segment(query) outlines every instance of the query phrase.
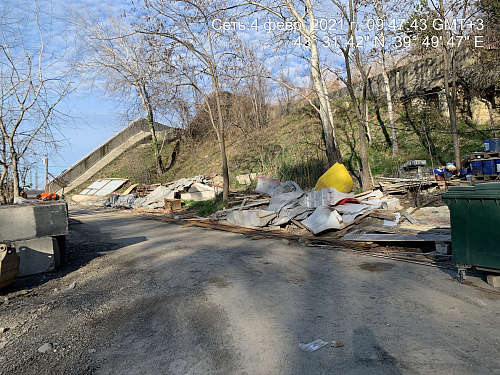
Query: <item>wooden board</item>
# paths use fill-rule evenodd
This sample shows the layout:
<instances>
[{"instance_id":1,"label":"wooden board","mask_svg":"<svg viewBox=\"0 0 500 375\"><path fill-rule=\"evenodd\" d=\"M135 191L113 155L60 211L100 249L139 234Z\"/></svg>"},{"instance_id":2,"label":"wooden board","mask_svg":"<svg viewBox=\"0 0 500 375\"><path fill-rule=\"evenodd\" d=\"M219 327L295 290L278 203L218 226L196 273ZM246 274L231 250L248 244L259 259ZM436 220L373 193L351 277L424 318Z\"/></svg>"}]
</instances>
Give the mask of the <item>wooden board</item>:
<instances>
[{"instance_id":1,"label":"wooden board","mask_svg":"<svg viewBox=\"0 0 500 375\"><path fill-rule=\"evenodd\" d=\"M496 175L486 175L472 176L472 182L480 182L493 181L497 180L498 176L498 175L494 174Z\"/></svg>"},{"instance_id":2,"label":"wooden board","mask_svg":"<svg viewBox=\"0 0 500 375\"><path fill-rule=\"evenodd\" d=\"M493 151L495 152L479 152L471 154L470 159L473 160L493 159L496 159L500 158L500 153L497 151Z\"/></svg>"},{"instance_id":3,"label":"wooden board","mask_svg":"<svg viewBox=\"0 0 500 375\"><path fill-rule=\"evenodd\" d=\"M374 233L366 233L352 232L342 237L342 240L358 241L367 242L365 241L378 242L451 242L451 235L443 234L396 234Z\"/></svg>"}]
</instances>

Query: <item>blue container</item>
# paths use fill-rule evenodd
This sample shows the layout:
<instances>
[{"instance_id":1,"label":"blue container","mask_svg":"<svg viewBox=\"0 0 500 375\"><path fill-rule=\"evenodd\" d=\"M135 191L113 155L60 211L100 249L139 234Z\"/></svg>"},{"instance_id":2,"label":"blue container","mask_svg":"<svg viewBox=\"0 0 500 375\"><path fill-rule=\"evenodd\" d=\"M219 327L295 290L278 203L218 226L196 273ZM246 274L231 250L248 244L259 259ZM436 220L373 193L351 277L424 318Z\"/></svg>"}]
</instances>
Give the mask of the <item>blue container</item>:
<instances>
[{"instance_id":1,"label":"blue container","mask_svg":"<svg viewBox=\"0 0 500 375\"><path fill-rule=\"evenodd\" d=\"M489 139L489 146L490 152L500 152L500 138L491 138L493 139Z\"/></svg>"},{"instance_id":2,"label":"blue container","mask_svg":"<svg viewBox=\"0 0 500 375\"><path fill-rule=\"evenodd\" d=\"M484 152L490 152L490 148L489 139L485 139L484 142Z\"/></svg>"},{"instance_id":3,"label":"blue container","mask_svg":"<svg viewBox=\"0 0 500 375\"><path fill-rule=\"evenodd\" d=\"M478 175L482 175L483 173L483 166L482 161L472 161L471 164L473 174L477 176Z\"/></svg>"},{"instance_id":4,"label":"blue container","mask_svg":"<svg viewBox=\"0 0 500 375\"><path fill-rule=\"evenodd\" d=\"M484 175L492 175L496 174L496 160L484 160L483 163L483 171Z\"/></svg>"},{"instance_id":5,"label":"blue container","mask_svg":"<svg viewBox=\"0 0 500 375\"><path fill-rule=\"evenodd\" d=\"M444 169L442 168L438 168L434 169L434 175L441 176L445 175L444 174Z\"/></svg>"},{"instance_id":6,"label":"blue container","mask_svg":"<svg viewBox=\"0 0 500 375\"><path fill-rule=\"evenodd\" d=\"M468 172L468 169L460 169L460 174L461 176L465 176Z\"/></svg>"}]
</instances>

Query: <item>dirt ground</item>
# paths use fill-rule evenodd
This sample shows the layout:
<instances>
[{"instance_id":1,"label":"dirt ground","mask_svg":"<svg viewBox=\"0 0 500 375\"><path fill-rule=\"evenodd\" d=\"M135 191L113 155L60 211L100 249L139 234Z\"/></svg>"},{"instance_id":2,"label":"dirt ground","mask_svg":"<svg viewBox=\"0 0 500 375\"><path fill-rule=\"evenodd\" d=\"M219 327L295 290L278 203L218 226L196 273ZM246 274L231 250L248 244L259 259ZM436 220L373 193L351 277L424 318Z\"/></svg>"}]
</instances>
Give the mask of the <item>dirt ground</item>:
<instances>
[{"instance_id":1,"label":"dirt ground","mask_svg":"<svg viewBox=\"0 0 500 375\"><path fill-rule=\"evenodd\" d=\"M499 340L500 336L500 295L487 292L491 289L481 277L468 277L469 284L461 285L455 281L453 272L432 267L360 255L268 239L251 240L241 235L146 220L130 213L100 210L94 211L72 207L71 212L71 230L68 237L69 263L57 272L17 279L13 285L2 291L0 310L0 374L357 374L500 374ZM314 352L304 352L298 346L317 339L342 342L342 347L326 346Z\"/></svg>"}]
</instances>

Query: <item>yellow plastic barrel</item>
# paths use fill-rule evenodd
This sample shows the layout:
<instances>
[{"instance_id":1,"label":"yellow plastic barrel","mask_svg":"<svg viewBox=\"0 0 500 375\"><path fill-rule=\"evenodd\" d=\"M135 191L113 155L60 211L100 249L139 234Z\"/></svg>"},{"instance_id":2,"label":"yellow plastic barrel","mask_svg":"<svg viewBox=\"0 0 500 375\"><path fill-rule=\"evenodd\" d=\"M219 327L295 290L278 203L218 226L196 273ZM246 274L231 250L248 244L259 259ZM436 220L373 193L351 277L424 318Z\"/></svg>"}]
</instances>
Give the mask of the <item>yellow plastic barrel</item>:
<instances>
[{"instance_id":1,"label":"yellow plastic barrel","mask_svg":"<svg viewBox=\"0 0 500 375\"><path fill-rule=\"evenodd\" d=\"M332 187L339 191L343 193L351 193L353 186L353 181L350 175L347 170L343 164L335 163L332 167L325 172L318 180L314 190L315 191L327 188Z\"/></svg>"}]
</instances>

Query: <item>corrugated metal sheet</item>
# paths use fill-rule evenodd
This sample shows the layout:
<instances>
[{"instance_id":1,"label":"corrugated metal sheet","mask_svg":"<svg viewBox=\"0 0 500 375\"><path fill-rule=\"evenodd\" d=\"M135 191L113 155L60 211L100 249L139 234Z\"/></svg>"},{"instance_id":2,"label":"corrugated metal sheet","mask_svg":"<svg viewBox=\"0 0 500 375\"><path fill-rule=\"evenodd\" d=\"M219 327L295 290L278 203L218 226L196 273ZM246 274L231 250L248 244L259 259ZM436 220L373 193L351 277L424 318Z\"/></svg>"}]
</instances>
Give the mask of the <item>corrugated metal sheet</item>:
<instances>
[{"instance_id":1,"label":"corrugated metal sheet","mask_svg":"<svg viewBox=\"0 0 500 375\"><path fill-rule=\"evenodd\" d=\"M80 194L84 195L105 196L113 192L118 189L129 180L127 179L98 179L82 191Z\"/></svg>"}]
</instances>

